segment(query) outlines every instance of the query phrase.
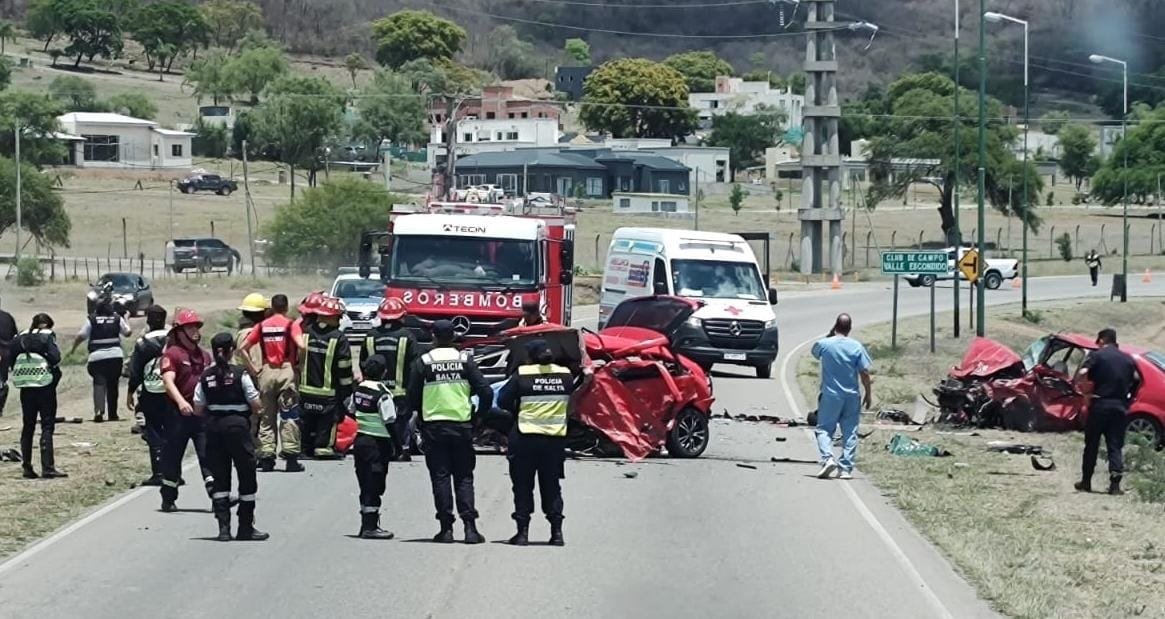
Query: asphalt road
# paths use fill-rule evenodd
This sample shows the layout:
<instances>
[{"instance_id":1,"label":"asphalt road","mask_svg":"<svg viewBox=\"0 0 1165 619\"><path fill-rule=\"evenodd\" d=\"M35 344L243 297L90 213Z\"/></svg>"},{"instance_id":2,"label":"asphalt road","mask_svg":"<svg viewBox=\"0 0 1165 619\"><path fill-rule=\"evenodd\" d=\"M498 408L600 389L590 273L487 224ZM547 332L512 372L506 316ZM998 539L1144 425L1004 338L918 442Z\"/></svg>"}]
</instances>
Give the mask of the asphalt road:
<instances>
[{"instance_id":1,"label":"asphalt road","mask_svg":"<svg viewBox=\"0 0 1165 619\"><path fill-rule=\"evenodd\" d=\"M358 528L357 490L351 462L308 462L307 474L265 474L260 477L258 525L273 535L267 543L217 543L208 539L217 532L206 497L194 488L182 492L179 514L161 514L155 489L132 492L0 566L0 615L51 617L316 617L320 615L436 617L597 617L809 617L839 615L858 617L978 617L992 613L934 548L921 539L860 475L852 482L816 480L815 451L805 430L716 420L707 455L696 461L652 459L636 465L594 460L569 461L565 483L567 547L512 548L499 542L512 534L511 499L503 458L483 455L477 463L477 495L485 546L437 545L428 541L437 528L423 462L391 466L383 525L397 533L396 541L372 542L353 538ZM716 376L717 409L801 417L800 395L785 392L786 355L827 330L838 311L853 313L858 338L863 325L889 319L890 298L886 284L848 284L844 290L787 293L778 308L784 350L776 380L761 381L728 367ZM1032 279L1031 301L1093 295L1081 277ZM903 316L925 313L929 291L902 288ZM1133 283L1130 294L1165 294L1162 282L1146 286ZM1006 289L989 293L992 303L1013 302L1019 291ZM531 537L544 541L549 527L536 517ZM949 307L952 292L939 288L938 309ZM577 313L593 326L594 307ZM792 463L770 464L772 456L791 458Z\"/></svg>"}]
</instances>

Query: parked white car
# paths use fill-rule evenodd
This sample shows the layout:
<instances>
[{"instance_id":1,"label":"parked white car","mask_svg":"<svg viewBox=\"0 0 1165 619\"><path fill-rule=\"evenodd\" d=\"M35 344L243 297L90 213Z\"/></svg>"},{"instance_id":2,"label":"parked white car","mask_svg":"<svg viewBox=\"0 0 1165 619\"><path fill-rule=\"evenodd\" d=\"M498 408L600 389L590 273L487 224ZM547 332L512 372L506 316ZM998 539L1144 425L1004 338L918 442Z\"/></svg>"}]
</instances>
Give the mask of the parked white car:
<instances>
[{"instance_id":1,"label":"parked white car","mask_svg":"<svg viewBox=\"0 0 1165 619\"><path fill-rule=\"evenodd\" d=\"M999 288L1005 280L1011 280L1019 276L1019 260L1013 259L993 259L987 258L983 277L986 287L993 290ZM970 247L959 248L956 259L956 248L949 246L946 250L948 257L948 271L946 275L938 276L930 274L914 275L905 276L906 282L913 287L923 286L928 287L933 285L936 280L945 280L952 279L957 275L960 280L967 280L961 271L956 268L957 260L962 258L965 253L971 249Z\"/></svg>"}]
</instances>

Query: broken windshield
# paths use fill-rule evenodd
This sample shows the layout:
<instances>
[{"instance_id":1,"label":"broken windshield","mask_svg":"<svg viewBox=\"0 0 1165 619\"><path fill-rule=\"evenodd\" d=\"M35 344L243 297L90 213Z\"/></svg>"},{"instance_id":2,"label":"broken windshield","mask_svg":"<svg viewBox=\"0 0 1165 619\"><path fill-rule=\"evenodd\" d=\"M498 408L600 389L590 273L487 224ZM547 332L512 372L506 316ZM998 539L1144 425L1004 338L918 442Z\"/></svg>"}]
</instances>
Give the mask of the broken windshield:
<instances>
[{"instance_id":1,"label":"broken windshield","mask_svg":"<svg viewBox=\"0 0 1165 619\"><path fill-rule=\"evenodd\" d=\"M1035 341L1025 352L1023 356L1023 361L1025 370L1030 372L1040 361L1047 346L1050 338L1044 337Z\"/></svg>"},{"instance_id":2,"label":"broken windshield","mask_svg":"<svg viewBox=\"0 0 1165 619\"><path fill-rule=\"evenodd\" d=\"M491 239L418 235L395 236L393 240L390 276L393 281L407 281L411 280L458 285L485 286L530 286L535 283L537 271L535 245L533 240Z\"/></svg>"}]
</instances>

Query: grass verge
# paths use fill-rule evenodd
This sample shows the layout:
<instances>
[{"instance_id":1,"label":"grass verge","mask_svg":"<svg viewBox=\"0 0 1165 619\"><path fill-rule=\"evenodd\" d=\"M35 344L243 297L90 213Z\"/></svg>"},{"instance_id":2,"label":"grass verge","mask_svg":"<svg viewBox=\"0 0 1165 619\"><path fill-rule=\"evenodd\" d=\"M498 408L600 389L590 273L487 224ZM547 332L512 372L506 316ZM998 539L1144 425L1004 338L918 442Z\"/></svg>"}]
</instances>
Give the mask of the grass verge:
<instances>
[{"instance_id":1,"label":"grass verge","mask_svg":"<svg viewBox=\"0 0 1165 619\"><path fill-rule=\"evenodd\" d=\"M862 443L859 466L897 507L954 562L957 567L1002 614L1019 617L1165 616L1165 515L1160 504L1142 503L1133 496L1081 495L1071 485L1080 477L1081 434L1022 434L999 431L941 433L930 426L909 435L922 441L939 444L954 454L948 458L906 458L891 455L883 448L900 428L866 424L877 430ZM875 405L910 410L917 394L927 392L961 357L969 339L955 340L941 330L935 355L928 353L927 318L904 320L899 325L899 348L891 352L889 324L855 329L855 336L866 343L875 361ZM1040 325L1022 320L1018 307L993 310L988 332L991 337L1020 350L1041 334L1060 329L1091 333L1105 326L1116 326L1123 341L1159 348L1165 347L1165 312L1160 301L1139 301L1123 305L1094 302L1073 302L1041 310ZM1034 471L1027 457L988 452L984 446L993 439L1041 445L1053 452L1058 468L1048 472ZM804 393L817 392L818 365L806 356L798 365L798 382ZM1103 480L1103 454L1096 480Z\"/></svg>"}]
</instances>

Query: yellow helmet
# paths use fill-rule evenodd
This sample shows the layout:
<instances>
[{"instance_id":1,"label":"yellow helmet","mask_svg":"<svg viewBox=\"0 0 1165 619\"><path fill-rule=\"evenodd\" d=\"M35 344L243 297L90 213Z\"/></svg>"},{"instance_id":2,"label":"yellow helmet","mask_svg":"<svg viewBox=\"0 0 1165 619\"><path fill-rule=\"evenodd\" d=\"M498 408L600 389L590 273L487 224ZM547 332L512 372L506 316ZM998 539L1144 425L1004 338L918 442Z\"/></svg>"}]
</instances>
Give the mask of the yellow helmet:
<instances>
[{"instance_id":1,"label":"yellow helmet","mask_svg":"<svg viewBox=\"0 0 1165 619\"><path fill-rule=\"evenodd\" d=\"M236 309L246 312L263 312L269 308L269 302L261 293L251 293L244 298L242 304Z\"/></svg>"}]
</instances>

